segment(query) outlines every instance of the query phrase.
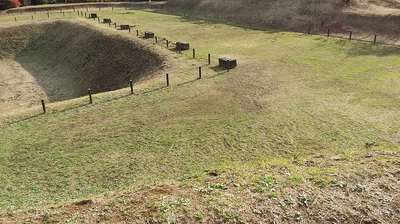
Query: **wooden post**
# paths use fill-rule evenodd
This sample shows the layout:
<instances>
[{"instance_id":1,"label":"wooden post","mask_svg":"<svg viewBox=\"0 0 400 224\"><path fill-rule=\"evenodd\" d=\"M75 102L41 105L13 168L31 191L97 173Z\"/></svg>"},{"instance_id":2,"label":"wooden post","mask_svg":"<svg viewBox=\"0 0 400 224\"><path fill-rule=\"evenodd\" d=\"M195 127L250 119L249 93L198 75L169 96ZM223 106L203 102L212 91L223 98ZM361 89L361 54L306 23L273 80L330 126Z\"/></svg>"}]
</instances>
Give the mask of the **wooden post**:
<instances>
[{"instance_id":1,"label":"wooden post","mask_svg":"<svg viewBox=\"0 0 400 224\"><path fill-rule=\"evenodd\" d=\"M195 49L193 49L193 58L195 58Z\"/></svg>"},{"instance_id":2,"label":"wooden post","mask_svg":"<svg viewBox=\"0 0 400 224\"><path fill-rule=\"evenodd\" d=\"M202 68L203 67L199 66L199 79L203 78L202 77Z\"/></svg>"},{"instance_id":3,"label":"wooden post","mask_svg":"<svg viewBox=\"0 0 400 224\"><path fill-rule=\"evenodd\" d=\"M133 94L133 81L131 80L129 81L130 83L131 94Z\"/></svg>"},{"instance_id":4,"label":"wooden post","mask_svg":"<svg viewBox=\"0 0 400 224\"><path fill-rule=\"evenodd\" d=\"M91 104L93 103L92 98L91 90L89 87L88 92L90 105Z\"/></svg>"},{"instance_id":5,"label":"wooden post","mask_svg":"<svg viewBox=\"0 0 400 224\"><path fill-rule=\"evenodd\" d=\"M128 31L129 29L129 33L131 33L131 28L129 27Z\"/></svg>"},{"instance_id":6,"label":"wooden post","mask_svg":"<svg viewBox=\"0 0 400 224\"><path fill-rule=\"evenodd\" d=\"M46 114L46 109L44 100L42 98L41 102L43 110L43 113Z\"/></svg>"},{"instance_id":7,"label":"wooden post","mask_svg":"<svg viewBox=\"0 0 400 224\"><path fill-rule=\"evenodd\" d=\"M158 39L156 35L155 38L155 43L158 43Z\"/></svg>"},{"instance_id":8,"label":"wooden post","mask_svg":"<svg viewBox=\"0 0 400 224\"><path fill-rule=\"evenodd\" d=\"M350 31L349 34L349 40L353 39L352 38L352 31Z\"/></svg>"},{"instance_id":9,"label":"wooden post","mask_svg":"<svg viewBox=\"0 0 400 224\"><path fill-rule=\"evenodd\" d=\"M47 17L49 18L49 13L47 13Z\"/></svg>"},{"instance_id":10,"label":"wooden post","mask_svg":"<svg viewBox=\"0 0 400 224\"><path fill-rule=\"evenodd\" d=\"M328 29L327 37L331 36L330 35L330 29Z\"/></svg>"},{"instance_id":11,"label":"wooden post","mask_svg":"<svg viewBox=\"0 0 400 224\"><path fill-rule=\"evenodd\" d=\"M166 73L166 78L167 88L169 85L169 75L170 74Z\"/></svg>"},{"instance_id":12,"label":"wooden post","mask_svg":"<svg viewBox=\"0 0 400 224\"><path fill-rule=\"evenodd\" d=\"M208 54L208 63L210 66L211 62L211 54Z\"/></svg>"},{"instance_id":13,"label":"wooden post","mask_svg":"<svg viewBox=\"0 0 400 224\"><path fill-rule=\"evenodd\" d=\"M34 17L34 16L32 15L31 17L33 21Z\"/></svg>"},{"instance_id":14,"label":"wooden post","mask_svg":"<svg viewBox=\"0 0 400 224\"><path fill-rule=\"evenodd\" d=\"M136 35L139 36L139 30L136 30Z\"/></svg>"},{"instance_id":15,"label":"wooden post","mask_svg":"<svg viewBox=\"0 0 400 224\"><path fill-rule=\"evenodd\" d=\"M168 49L169 47L169 40L166 40L166 45Z\"/></svg>"},{"instance_id":16,"label":"wooden post","mask_svg":"<svg viewBox=\"0 0 400 224\"><path fill-rule=\"evenodd\" d=\"M14 18L15 22L17 22L17 18L15 16Z\"/></svg>"},{"instance_id":17,"label":"wooden post","mask_svg":"<svg viewBox=\"0 0 400 224\"><path fill-rule=\"evenodd\" d=\"M109 26L111 26L111 22L109 22Z\"/></svg>"},{"instance_id":18,"label":"wooden post","mask_svg":"<svg viewBox=\"0 0 400 224\"><path fill-rule=\"evenodd\" d=\"M309 25L308 32L307 34L310 34L311 30L311 25Z\"/></svg>"},{"instance_id":19,"label":"wooden post","mask_svg":"<svg viewBox=\"0 0 400 224\"><path fill-rule=\"evenodd\" d=\"M374 37L374 43L376 43L377 38L377 34L375 34Z\"/></svg>"}]
</instances>

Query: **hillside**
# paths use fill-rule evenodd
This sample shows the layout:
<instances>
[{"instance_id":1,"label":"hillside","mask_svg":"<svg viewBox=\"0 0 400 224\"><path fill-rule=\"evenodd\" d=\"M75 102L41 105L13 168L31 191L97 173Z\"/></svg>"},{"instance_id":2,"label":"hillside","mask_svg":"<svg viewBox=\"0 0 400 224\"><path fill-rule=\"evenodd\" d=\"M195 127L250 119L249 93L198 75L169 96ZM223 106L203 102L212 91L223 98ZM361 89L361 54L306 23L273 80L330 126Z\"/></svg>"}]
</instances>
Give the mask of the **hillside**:
<instances>
[{"instance_id":1,"label":"hillside","mask_svg":"<svg viewBox=\"0 0 400 224\"><path fill-rule=\"evenodd\" d=\"M47 104L47 113L43 114L40 105L20 109L0 120L0 203L0 223L308 223L397 223L400 218L400 79L400 48L396 46L276 30L251 29L247 26L230 25L223 22L167 14L168 10L158 13L153 10L103 9L94 8L90 11L119 24L131 24L141 36L73 13L68 21L48 19L46 12L36 12L34 21L29 14L0 16L5 32L15 26L14 33L23 32L16 27L24 26L32 35L54 41L37 44L18 45L7 53L2 61L16 65L32 60L35 67L24 71L33 77L40 75L28 73L38 67L60 79L64 73L57 73L58 64L63 64L73 71L85 62L98 61L85 71L101 78L109 72L99 59L117 57L119 67L114 67L112 77L126 78L124 59L146 65L148 56L136 55L136 48L145 49L149 55L162 59L146 77L135 83L133 95L128 87L93 95L93 103L89 105L87 96ZM72 49L70 57L59 54L70 47L58 42L59 38L68 41L87 37L86 44ZM237 58L238 66L228 71L217 64L220 57ZM190 42L191 50L179 52L175 49L176 40ZM100 54L105 41L124 45L109 47L105 54ZM154 32L159 40L141 38L146 30ZM63 18L63 14L57 9L50 18ZM81 80L86 91L87 80L78 74L75 78ZM95 46L96 51L79 51L87 46ZM30 40L24 34L17 41ZM170 75L167 87L165 71ZM122 54L114 54L116 47ZM0 71L8 69L0 64ZM78 61L69 63L75 56Z\"/></svg>"},{"instance_id":2,"label":"hillside","mask_svg":"<svg viewBox=\"0 0 400 224\"><path fill-rule=\"evenodd\" d=\"M363 1L359 0L346 2L342 0L330 0L326 1L308 0L280 0L282 1L272 0L267 1L261 0L254 0L250 1L244 0L220 1L198 0L169 0L167 6L170 11L180 14L197 17L220 20L231 23L247 25L247 26L268 29L281 29L306 33L311 25L311 33L326 34L329 28L332 35L347 37L350 30L354 32L355 38L370 41L376 33L381 42L393 44L400 44L398 24L400 23L400 1L396 0L384 1Z\"/></svg>"}]
</instances>

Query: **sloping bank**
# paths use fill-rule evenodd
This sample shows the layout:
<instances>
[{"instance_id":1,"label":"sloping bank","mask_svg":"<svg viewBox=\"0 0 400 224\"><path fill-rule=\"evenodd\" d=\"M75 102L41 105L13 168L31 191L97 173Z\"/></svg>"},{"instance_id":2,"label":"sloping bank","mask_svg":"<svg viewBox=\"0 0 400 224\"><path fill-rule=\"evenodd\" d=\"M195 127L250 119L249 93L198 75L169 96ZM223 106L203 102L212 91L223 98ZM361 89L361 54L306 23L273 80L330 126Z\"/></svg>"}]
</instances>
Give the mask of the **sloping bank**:
<instances>
[{"instance_id":1,"label":"sloping bank","mask_svg":"<svg viewBox=\"0 0 400 224\"><path fill-rule=\"evenodd\" d=\"M5 38L0 39L0 59L14 60L37 81L34 83L44 90L50 101L56 101L74 98L87 94L87 89L90 88L96 93L114 90L129 86L129 80L138 81L153 76L163 69L166 64L166 54L161 55L159 50L150 45L143 40L130 38L108 28L98 26L79 20L61 20L52 22L39 22L8 27L0 29L0 35ZM37 88L31 85L30 89ZM24 95L29 94L26 90Z\"/></svg>"},{"instance_id":2,"label":"sloping bank","mask_svg":"<svg viewBox=\"0 0 400 224\"><path fill-rule=\"evenodd\" d=\"M349 4L345 1L337 0L317 1L319 0L271 0L267 1L255 0L232 0L228 1L216 0L169 0L166 7L169 11L174 13L203 18L213 19L260 28L267 28L305 32L311 24L312 33L323 33L327 30L321 29L322 21L327 25L335 24L335 27L339 27L341 31L346 30L352 30L360 34L378 34L381 41L394 44L400 44L398 41L400 32L398 26L400 19L400 3L394 3L385 7L354 1Z\"/></svg>"}]
</instances>

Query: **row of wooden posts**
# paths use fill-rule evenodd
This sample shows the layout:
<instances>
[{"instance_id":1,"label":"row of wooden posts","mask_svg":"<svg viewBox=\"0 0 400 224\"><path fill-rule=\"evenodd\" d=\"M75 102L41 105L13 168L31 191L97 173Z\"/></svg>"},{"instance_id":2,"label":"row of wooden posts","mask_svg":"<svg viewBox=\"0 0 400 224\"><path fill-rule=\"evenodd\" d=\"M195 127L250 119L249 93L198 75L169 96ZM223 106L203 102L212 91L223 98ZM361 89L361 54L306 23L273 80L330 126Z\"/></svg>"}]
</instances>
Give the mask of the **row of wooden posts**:
<instances>
[{"instance_id":1,"label":"row of wooden posts","mask_svg":"<svg viewBox=\"0 0 400 224\"><path fill-rule=\"evenodd\" d=\"M72 9L73 12L78 12L78 16L80 12L82 17L83 15L83 11L80 11L73 6ZM348 39L352 41L353 31L349 31L349 35ZM311 34L311 32L312 26L310 25L309 24L307 34ZM373 43L376 43L377 41L377 34L374 34ZM327 32L327 37L330 37L331 35L331 29L328 29ZM65 13L62 8L59 8L60 13L64 14L63 15L63 17L65 17ZM50 14L49 10L45 10L47 11L47 17L50 18ZM85 6L86 12L89 12L89 7ZM321 27L324 27L324 21L321 21ZM102 9L101 7L97 7L99 12L103 10ZM23 14L23 10L18 11L21 15ZM127 6L123 7L127 10L128 10L128 7ZM34 17L32 14L31 17L32 21L34 18ZM15 22L17 21L17 17L14 17ZM33 13L36 14L36 10L33 10ZM7 11L8 16L10 12L11 11ZM112 5L111 9L114 10L114 8ZM142 6L141 4L142 9L144 8L143 4ZM71 12L69 12L70 14L70 18L71 16ZM100 18L98 18L99 20L100 23ZM150 8L152 7L150 4ZM86 18L86 14L85 12L85 16ZM130 28L129 31L130 33ZM109 8L108 6L107 8ZM114 25L116 25L115 23Z\"/></svg>"},{"instance_id":2,"label":"row of wooden posts","mask_svg":"<svg viewBox=\"0 0 400 224\"><path fill-rule=\"evenodd\" d=\"M93 101L92 92L90 88L88 90L89 104L93 104ZM130 94L134 94L133 80L129 80L130 90ZM170 86L170 82L169 73L166 73L165 77L166 79L166 86L168 87ZM200 65L198 68L198 79L201 79L202 77L202 68ZM46 107L45 102L42 98L41 102L44 115L45 113L46 115Z\"/></svg>"},{"instance_id":3,"label":"row of wooden posts","mask_svg":"<svg viewBox=\"0 0 400 224\"><path fill-rule=\"evenodd\" d=\"M47 13L47 18L50 18L50 13ZM31 20L34 20L34 15L31 15ZM14 21L17 22L17 17L14 17ZM63 16L64 18L65 16L65 12L62 12ZM69 17L71 17L71 12L69 12Z\"/></svg>"},{"instance_id":4,"label":"row of wooden posts","mask_svg":"<svg viewBox=\"0 0 400 224\"><path fill-rule=\"evenodd\" d=\"M92 92L90 88L88 89L89 103L91 104L93 103ZM168 73L167 72L165 76L166 80L166 86L169 87L170 85L170 78ZM202 68L200 65L198 68L198 79L202 79ZM133 80L129 80L130 89L130 93L133 94L134 92L133 84ZM43 113L46 114L46 108L45 101L41 100L42 107L43 109ZM99 23L101 18L94 14L91 14L89 18L98 19ZM110 27L113 24L116 28L118 24L114 23L111 23L111 19L103 19L108 21ZM211 63L211 54L208 54L207 61L208 59L208 65L212 64ZM192 54L193 58L196 58L196 50L192 48ZM165 39L162 40L166 40L166 45L168 49L170 43L169 40ZM158 43L158 37L154 35L155 43ZM78 15L84 16L83 15L83 11L79 12L78 10ZM136 34L138 37L140 33L139 30L136 30ZM178 51L181 52L181 44L179 44ZM131 31L130 26L128 26L129 34ZM229 71L231 67L227 66L227 71ZM86 12L85 14L85 18L88 18ZM147 31L146 33L145 31L145 37L146 35Z\"/></svg>"},{"instance_id":5,"label":"row of wooden posts","mask_svg":"<svg viewBox=\"0 0 400 224\"><path fill-rule=\"evenodd\" d=\"M92 92L90 88L88 90L89 104L93 104ZM166 86L169 87L170 85L170 77L168 73L166 73L165 76ZM198 79L202 79L202 68L200 65L198 68ZM134 92L133 84L133 80L129 80L130 89L130 93L133 94ZM45 113L46 115L46 107L45 102L42 98L41 102L44 115ZM212 64L211 63L211 54L208 54L207 61L208 59L208 65ZM196 50L192 48L192 54L193 58L196 58ZM92 14L89 18L98 19L99 23L101 18L96 15L97 16L93 17ZM109 26L113 25L117 28L117 23L111 23L111 20L109 20ZM167 48L168 48L170 44L169 40L163 39L166 40L166 44ZM139 30L136 30L136 35L140 37L140 33ZM84 16L82 11L78 11L78 15ZM158 43L158 37L156 36L153 38L155 39L155 43ZM130 25L129 27L129 33L131 32ZM181 48L178 48L178 51L181 52ZM88 18L86 13L85 14L85 18ZM229 67L228 70L229 72Z\"/></svg>"},{"instance_id":6,"label":"row of wooden posts","mask_svg":"<svg viewBox=\"0 0 400 224\"><path fill-rule=\"evenodd\" d=\"M350 32L348 33L349 35L348 39L351 40L352 40L353 35L353 31L352 30L347 32ZM331 35L331 29L327 29L327 37L330 37ZM374 34L373 43L376 43L377 39L377 34ZM307 34L311 34L311 27L313 26L309 25L308 29ZM321 29L324 25L324 21L322 21Z\"/></svg>"},{"instance_id":7,"label":"row of wooden posts","mask_svg":"<svg viewBox=\"0 0 400 224\"><path fill-rule=\"evenodd\" d=\"M8 14L6 15L14 14L18 14L23 15L24 11L24 10L18 10L18 12L9 11L5 12ZM62 7L58 8L54 7L56 9L51 11L58 11L61 13L65 13L63 12L68 11L68 13L71 9L71 8L67 8L67 10L63 10L63 8ZM33 14L36 14L37 11L41 12L45 10L37 9L33 9L29 10L25 10L30 14L33 10ZM74 7L76 6L72 6L72 10L73 12L78 11L80 10ZM79 8L85 8L87 13L88 12L89 12L89 7L86 6L87 7L76 7ZM99 13L101 10L102 12L102 7L91 7L90 8L98 8ZM119 8L123 8L128 11L128 7L126 6L124 7L116 7ZM144 5L141 5L141 9L145 9ZM113 12L114 10L114 6L111 6L111 9ZM50 12L47 8L46 11L48 15ZM149 6L150 9L153 8L151 4ZM110 8L110 7L103 7L104 8ZM133 7L135 7L134 4Z\"/></svg>"},{"instance_id":8,"label":"row of wooden posts","mask_svg":"<svg viewBox=\"0 0 400 224\"><path fill-rule=\"evenodd\" d=\"M151 32L144 32L144 37L147 38L145 39L154 38L155 43L159 43L159 37L153 35L155 34ZM88 16L86 13L84 14L85 18L91 18L95 20L96 19L97 19L99 23L101 19L96 15L98 14L91 13L89 17ZM116 29L117 27L117 23L112 23L112 20L107 18L103 18L103 23L108 23L110 27L112 24ZM131 33L131 26L129 25L120 25L121 30L128 30L129 33ZM164 39L166 43L166 47L169 48L171 43L168 39L162 38L161 41L161 43ZM192 51L192 57L195 58L196 58L196 49L193 48ZM180 44L177 48L177 49L180 54L182 50ZM139 37L141 33L140 32L139 30L136 30L136 36ZM210 54L208 54L208 64L212 63L210 62L211 58L210 59ZM79 15L83 16L83 12L79 12L78 10L78 17Z\"/></svg>"}]
</instances>

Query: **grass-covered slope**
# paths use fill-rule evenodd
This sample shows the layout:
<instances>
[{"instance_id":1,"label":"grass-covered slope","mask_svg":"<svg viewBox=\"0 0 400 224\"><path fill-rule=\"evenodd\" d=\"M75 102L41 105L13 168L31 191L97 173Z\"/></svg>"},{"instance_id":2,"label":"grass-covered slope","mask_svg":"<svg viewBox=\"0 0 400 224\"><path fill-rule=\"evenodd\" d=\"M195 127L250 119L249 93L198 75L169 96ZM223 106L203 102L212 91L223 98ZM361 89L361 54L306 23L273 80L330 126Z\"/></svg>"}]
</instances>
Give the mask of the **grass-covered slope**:
<instances>
[{"instance_id":1,"label":"grass-covered slope","mask_svg":"<svg viewBox=\"0 0 400 224\"><path fill-rule=\"evenodd\" d=\"M226 223L264 223L272 221L283 223L303 222L308 223L392 223L399 220L400 137L399 68L400 50L396 47L285 32L258 31L199 20L139 11L125 12L101 12L100 17L109 17L118 23L136 24L141 31L148 30L172 41L188 41L197 53L196 59L191 59L193 52L173 53L183 64L178 68L169 68L171 86L166 89L164 77L135 86L135 95L126 95L130 89L95 96L95 104L82 106L60 111L57 105L49 105L51 113L27 119L9 118L10 122L0 125L0 188L1 222L88 222L185 223L189 222ZM217 57L228 56L238 59L238 67L228 72L217 67ZM203 66L203 78L197 79L198 66ZM212 54L212 64L207 66L207 53Z\"/></svg>"},{"instance_id":2,"label":"grass-covered slope","mask_svg":"<svg viewBox=\"0 0 400 224\"><path fill-rule=\"evenodd\" d=\"M240 24L263 29L271 29L288 30L306 33L309 28L311 33L326 35L329 28L331 35L348 37L348 32L353 30L353 38L361 39L370 41L373 40L374 34L377 34L380 42L400 45L398 24L400 20L400 0L379 0L375 1L353 0L327 0L323 1L315 0L235 0L228 1L222 0L169 0L166 6L169 12L175 13L181 15L188 15L201 18L214 19L235 24Z\"/></svg>"}]
</instances>

